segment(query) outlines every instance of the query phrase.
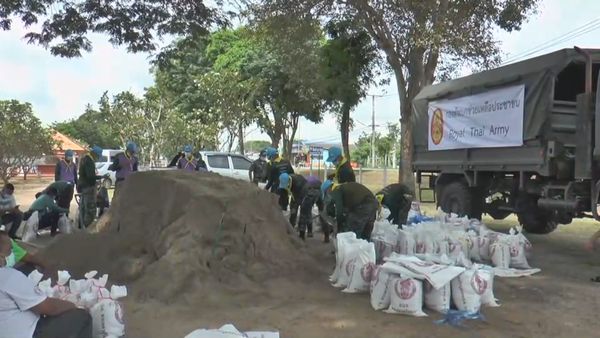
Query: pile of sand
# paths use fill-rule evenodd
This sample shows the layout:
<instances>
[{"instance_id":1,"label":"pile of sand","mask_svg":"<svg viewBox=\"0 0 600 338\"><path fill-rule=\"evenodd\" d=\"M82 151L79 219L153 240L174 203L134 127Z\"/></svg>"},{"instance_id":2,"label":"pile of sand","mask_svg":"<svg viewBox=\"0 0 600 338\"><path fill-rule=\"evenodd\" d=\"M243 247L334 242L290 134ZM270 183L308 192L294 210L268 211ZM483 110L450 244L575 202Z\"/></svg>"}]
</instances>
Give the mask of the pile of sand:
<instances>
[{"instance_id":1,"label":"pile of sand","mask_svg":"<svg viewBox=\"0 0 600 338\"><path fill-rule=\"evenodd\" d=\"M110 212L110 223L98 234L78 233L60 238L42 253L57 263L59 268L67 269L74 275L81 275L90 270L108 273L111 281L128 285L131 296L140 299L150 298L169 303L184 299L191 295L211 298L221 290L256 290L269 278L287 276L292 279L313 269L316 263L303 252L302 244L290 233L290 228L277 204L273 195L248 183L212 174L186 173L178 171L140 172L128 178Z\"/></svg>"}]
</instances>

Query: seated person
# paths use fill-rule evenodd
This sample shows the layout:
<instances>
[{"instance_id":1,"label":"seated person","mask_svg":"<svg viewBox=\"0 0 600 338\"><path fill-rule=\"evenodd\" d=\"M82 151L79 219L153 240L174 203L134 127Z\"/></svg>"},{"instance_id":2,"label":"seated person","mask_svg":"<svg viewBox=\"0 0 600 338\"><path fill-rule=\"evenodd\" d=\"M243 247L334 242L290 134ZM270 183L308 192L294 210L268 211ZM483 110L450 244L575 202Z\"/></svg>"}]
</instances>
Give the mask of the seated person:
<instances>
[{"instance_id":1,"label":"seated person","mask_svg":"<svg viewBox=\"0 0 600 338\"><path fill-rule=\"evenodd\" d=\"M23 218L23 213L19 209L14 196L14 185L7 183L4 187L0 192L0 224L11 225L8 229L11 238L17 238L16 233L20 225Z\"/></svg>"},{"instance_id":2,"label":"seated person","mask_svg":"<svg viewBox=\"0 0 600 338\"><path fill-rule=\"evenodd\" d=\"M55 199L58 206L65 209L69 210L74 194L75 187L71 182L63 181L57 181L52 183L45 189L40 193L36 194L36 200L41 194L45 194L48 190L53 188L56 189L57 194Z\"/></svg>"},{"instance_id":3,"label":"seated person","mask_svg":"<svg viewBox=\"0 0 600 338\"><path fill-rule=\"evenodd\" d=\"M92 320L90 315L86 310L78 309L72 302L46 297L32 281L20 272L12 268L15 260L9 236L4 232L0 232L0 337L21 338L55 338L59 337L82 338L92 337Z\"/></svg>"},{"instance_id":4,"label":"seated person","mask_svg":"<svg viewBox=\"0 0 600 338\"><path fill-rule=\"evenodd\" d=\"M50 227L52 236L56 235L58 226L58 221L61 214L67 214L69 210L68 209L59 207L56 203L57 192L56 188L48 188L34 201L25 216L26 220L36 211L38 212L39 220L39 229Z\"/></svg>"}]
</instances>

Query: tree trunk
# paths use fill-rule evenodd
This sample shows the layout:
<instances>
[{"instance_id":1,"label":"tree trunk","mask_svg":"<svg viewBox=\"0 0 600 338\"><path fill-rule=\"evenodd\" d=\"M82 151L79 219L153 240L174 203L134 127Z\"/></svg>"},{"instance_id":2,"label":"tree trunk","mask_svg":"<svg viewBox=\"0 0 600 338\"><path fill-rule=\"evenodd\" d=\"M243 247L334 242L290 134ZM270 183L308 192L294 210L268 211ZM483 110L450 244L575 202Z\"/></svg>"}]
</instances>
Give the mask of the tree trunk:
<instances>
[{"instance_id":1,"label":"tree trunk","mask_svg":"<svg viewBox=\"0 0 600 338\"><path fill-rule=\"evenodd\" d=\"M343 105L342 110L342 116L340 126L342 144L344 152L345 157L350 161L349 137L350 121L350 109L347 105Z\"/></svg>"},{"instance_id":2,"label":"tree trunk","mask_svg":"<svg viewBox=\"0 0 600 338\"><path fill-rule=\"evenodd\" d=\"M400 166L399 181L409 187L414 193L415 183L412 166L413 151L412 128L410 124L412 111L410 105L406 104L401 107L401 138L402 136Z\"/></svg>"},{"instance_id":3,"label":"tree trunk","mask_svg":"<svg viewBox=\"0 0 600 338\"><path fill-rule=\"evenodd\" d=\"M244 143L244 132L242 123L239 123L238 128L238 143L239 151L242 155L245 154Z\"/></svg>"}]
</instances>

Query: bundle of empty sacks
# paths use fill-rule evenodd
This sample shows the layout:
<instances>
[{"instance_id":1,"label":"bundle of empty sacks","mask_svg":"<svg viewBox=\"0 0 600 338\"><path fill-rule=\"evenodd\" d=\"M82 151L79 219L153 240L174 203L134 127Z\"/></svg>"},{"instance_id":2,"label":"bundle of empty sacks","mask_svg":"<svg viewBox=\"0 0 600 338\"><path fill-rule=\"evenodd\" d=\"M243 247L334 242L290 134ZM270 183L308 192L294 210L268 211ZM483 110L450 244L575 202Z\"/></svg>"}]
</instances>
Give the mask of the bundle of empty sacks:
<instances>
[{"instance_id":1,"label":"bundle of empty sacks","mask_svg":"<svg viewBox=\"0 0 600 338\"><path fill-rule=\"evenodd\" d=\"M377 220L370 242L359 239L351 232L337 234L334 244L336 249L336 267L330 279L334 287L342 288L345 293L371 292L371 306L376 310L418 316L426 316L423 307L437 312L446 313L453 303L457 310L477 314L482 306L499 307L493 292L494 276L515 277L531 275L540 271L529 266L527 259L531 251L531 244L518 228L512 228L508 234L492 231L479 221L439 212L432 220L400 229L386 220Z\"/></svg>"},{"instance_id":2,"label":"bundle of empty sacks","mask_svg":"<svg viewBox=\"0 0 600 338\"><path fill-rule=\"evenodd\" d=\"M91 314L93 326L93 338L116 338L124 336L125 332L125 327L123 319L123 309L118 299L125 297L127 294L127 287L112 285L109 292L107 288L108 276L107 273L96 279L97 271L92 271L85 274L85 279L78 280L72 279L68 271L58 271L58 279L54 284L50 278L43 280L43 275L35 269L28 277L35 282L40 290L48 297L62 299L73 303L80 308L87 309Z\"/></svg>"}]
</instances>

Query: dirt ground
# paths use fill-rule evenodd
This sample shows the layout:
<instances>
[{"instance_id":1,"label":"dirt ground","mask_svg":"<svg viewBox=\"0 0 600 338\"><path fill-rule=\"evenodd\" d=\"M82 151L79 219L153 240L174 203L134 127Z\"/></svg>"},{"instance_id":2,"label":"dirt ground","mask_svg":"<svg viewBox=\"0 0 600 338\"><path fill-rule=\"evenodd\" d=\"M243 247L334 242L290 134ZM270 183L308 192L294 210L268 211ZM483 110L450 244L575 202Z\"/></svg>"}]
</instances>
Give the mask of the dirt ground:
<instances>
[{"instance_id":1,"label":"dirt ground","mask_svg":"<svg viewBox=\"0 0 600 338\"><path fill-rule=\"evenodd\" d=\"M594 222L579 220L570 225L563 226L548 236L528 235L533 245L533 256L530 260L530 266L541 268L542 272L531 277L515 279L497 277L494 287L495 295L502 303L501 307L483 309L486 321L466 322L467 328L461 329L432 323L441 316L429 312L429 317L417 318L386 314L372 310L367 294L344 294L330 286L327 279L334 265L332 246L322 243L320 235L307 240L305 248L300 249L298 254L314 255L318 270L292 282L282 276L281 280L270 280L258 293L250 295L232 293L231 297L214 296L222 306L206 308L193 308L155 303L150 296L144 304L134 303L126 299L125 304L128 337L182 337L197 328L216 328L227 323L232 323L241 330L263 330L280 331L283 338L324 337L584 337L598 337L600 330L600 283L591 283L590 278L600 275L600 252L589 254L582 249L583 241L598 227ZM34 180L24 183L16 180L16 199L24 211L33 200L33 195L48 183ZM501 222L484 219L493 229L505 230L517 220L511 217ZM48 242L50 238L41 238L42 245Z\"/></svg>"}]
</instances>

